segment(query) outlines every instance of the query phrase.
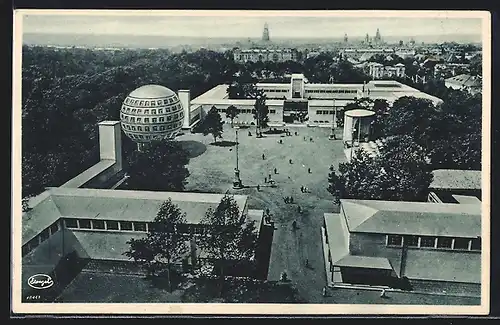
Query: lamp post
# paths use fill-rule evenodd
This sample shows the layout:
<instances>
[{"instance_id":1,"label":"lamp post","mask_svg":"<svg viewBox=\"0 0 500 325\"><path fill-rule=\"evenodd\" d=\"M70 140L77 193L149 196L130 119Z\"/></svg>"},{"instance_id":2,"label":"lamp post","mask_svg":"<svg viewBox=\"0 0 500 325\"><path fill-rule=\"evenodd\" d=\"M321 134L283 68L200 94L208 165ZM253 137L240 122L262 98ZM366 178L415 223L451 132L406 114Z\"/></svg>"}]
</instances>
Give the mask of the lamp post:
<instances>
[{"instance_id":1,"label":"lamp post","mask_svg":"<svg viewBox=\"0 0 500 325\"><path fill-rule=\"evenodd\" d=\"M257 116L257 126L256 137L258 138L262 137L260 123L260 102L261 96L259 95L255 98L257 98L255 107Z\"/></svg>"},{"instance_id":2,"label":"lamp post","mask_svg":"<svg viewBox=\"0 0 500 325\"><path fill-rule=\"evenodd\" d=\"M243 187L242 184L240 177L239 164L239 156L238 149L239 145L238 138L238 131L237 129L235 130L236 136L236 166L234 172L233 188L236 189L240 189Z\"/></svg>"},{"instance_id":3,"label":"lamp post","mask_svg":"<svg viewBox=\"0 0 500 325\"><path fill-rule=\"evenodd\" d=\"M333 111L332 122L331 133L329 137L330 140L335 139L336 139L335 130L335 129L337 125L337 109L335 103L335 98L333 101Z\"/></svg>"}]
</instances>

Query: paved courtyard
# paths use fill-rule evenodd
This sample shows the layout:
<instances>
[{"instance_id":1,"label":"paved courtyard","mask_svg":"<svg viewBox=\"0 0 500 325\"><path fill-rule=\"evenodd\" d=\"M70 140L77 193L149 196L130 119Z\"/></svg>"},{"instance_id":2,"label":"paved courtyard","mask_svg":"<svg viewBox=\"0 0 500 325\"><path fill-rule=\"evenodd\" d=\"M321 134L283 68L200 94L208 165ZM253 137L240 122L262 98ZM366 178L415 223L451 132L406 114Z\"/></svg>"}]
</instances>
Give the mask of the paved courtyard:
<instances>
[{"instance_id":1,"label":"paved courtyard","mask_svg":"<svg viewBox=\"0 0 500 325\"><path fill-rule=\"evenodd\" d=\"M268 280L278 280L282 271L286 270L289 277L296 285L301 295L313 304L323 302L321 292L326 280L321 240L321 229L323 212L338 212L338 207L333 205L331 196L326 189L328 185L327 178L330 164L336 166L345 159L341 140L329 140L330 128L289 126L292 136L267 135L263 138L255 138L255 128L238 130L239 142L239 165L242 181L246 188L239 190L232 190L232 183L236 161L235 146L218 146L212 145L213 137L200 134L184 134L177 138L191 153L192 157L188 167L191 175L188 179L187 190L207 192L227 192L249 195L249 208L262 209L269 208L277 227L274 236ZM235 130L226 124L222 141L235 142ZM273 188L264 183L264 178L270 176L275 181L277 186ZM283 199L288 196L293 196L293 204L286 204ZM291 224L296 219L299 229L294 231ZM308 187L308 193L301 193L300 186ZM298 204L303 210L302 214L298 214ZM340 129L336 135L340 138ZM310 265L305 267L307 259ZM276 167L278 174L273 174ZM260 184L260 191L255 187ZM249 130L253 136L248 135Z\"/></svg>"}]
</instances>

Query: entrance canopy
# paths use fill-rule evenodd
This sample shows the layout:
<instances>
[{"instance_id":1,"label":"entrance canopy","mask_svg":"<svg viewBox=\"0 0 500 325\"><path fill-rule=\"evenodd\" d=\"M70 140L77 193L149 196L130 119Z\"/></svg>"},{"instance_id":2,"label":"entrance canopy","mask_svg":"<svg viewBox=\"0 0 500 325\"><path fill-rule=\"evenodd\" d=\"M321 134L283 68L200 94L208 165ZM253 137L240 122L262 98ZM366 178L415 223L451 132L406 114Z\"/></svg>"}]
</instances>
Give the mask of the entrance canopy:
<instances>
[{"instance_id":1,"label":"entrance canopy","mask_svg":"<svg viewBox=\"0 0 500 325\"><path fill-rule=\"evenodd\" d=\"M351 110L345 111L345 115L350 117L357 118L363 117L367 117L375 115L375 112L370 110L364 109L353 109Z\"/></svg>"}]
</instances>

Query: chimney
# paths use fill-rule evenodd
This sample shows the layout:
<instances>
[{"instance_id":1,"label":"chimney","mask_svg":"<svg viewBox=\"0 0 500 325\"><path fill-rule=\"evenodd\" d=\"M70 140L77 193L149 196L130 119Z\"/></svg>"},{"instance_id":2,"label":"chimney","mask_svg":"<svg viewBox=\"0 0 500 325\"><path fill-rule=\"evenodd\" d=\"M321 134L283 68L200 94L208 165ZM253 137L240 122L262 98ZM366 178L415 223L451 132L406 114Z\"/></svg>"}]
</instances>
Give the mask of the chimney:
<instances>
[{"instance_id":1,"label":"chimney","mask_svg":"<svg viewBox=\"0 0 500 325\"><path fill-rule=\"evenodd\" d=\"M187 129L185 128L190 128L191 115L190 106L191 106L190 99L190 90L178 90L178 96L183 108L184 112L184 120L182 128Z\"/></svg>"},{"instance_id":2,"label":"chimney","mask_svg":"<svg viewBox=\"0 0 500 325\"><path fill-rule=\"evenodd\" d=\"M121 130L121 126L119 121L104 121L99 123L99 137L100 159L103 160L111 160L115 161L115 167L118 171L122 169L122 157Z\"/></svg>"}]
</instances>

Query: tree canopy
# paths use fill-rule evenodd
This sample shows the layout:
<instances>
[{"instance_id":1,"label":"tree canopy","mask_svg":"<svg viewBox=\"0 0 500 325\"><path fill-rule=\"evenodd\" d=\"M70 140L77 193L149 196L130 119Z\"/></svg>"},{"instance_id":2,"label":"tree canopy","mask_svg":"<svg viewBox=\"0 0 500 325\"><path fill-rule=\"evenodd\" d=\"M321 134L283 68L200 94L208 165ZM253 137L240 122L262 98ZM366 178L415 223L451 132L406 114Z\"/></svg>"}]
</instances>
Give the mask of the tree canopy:
<instances>
[{"instance_id":1,"label":"tree canopy","mask_svg":"<svg viewBox=\"0 0 500 325\"><path fill-rule=\"evenodd\" d=\"M266 104L266 96L262 90L257 90L255 94L253 95L255 100L254 109L252 110L254 119L257 121L257 125L261 127L262 128L264 128L268 126L269 118L268 113L269 115L269 110L267 105Z\"/></svg>"},{"instance_id":2,"label":"tree canopy","mask_svg":"<svg viewBox=\"0 0 500 325\"><path fill-rule=\"evenodd\" d=\"M190 246L185 235L177 229L186 224L186 215L169 199L162 203L156 216L152 223L149 224L149 230L145 238L137 239L132 239L127 242L130 246L129 250L123 254L135 261L143 268L144 268L149 276L159 276L166 275L169 283L169 289L171 289L171 269L173 264L177 263L189 253Z\"/></svg>"},{"instance_id":3,"label":"tree canopy","mask_svg":"<svg viewBox=\"0 0 500 325\"><path fill-rule=\"evenodd\" d=\"M236 267L235 263L249 262L253 260L255 252L257 239L256 226L254 221L248 220L247 216L242 214L233 196L226 194L215 209L210 208L203 218L201 223L207 227L207 231L201 240L201 247L207 254L209 259L213 260L219 267L219 275L223 278L227 267Z\"/></svg>"},{"instance_id":4,"label":"tree canopy","mask_svg":"<svg viewBox=\"0 0 500 325\"><path fill-rule=\"evenodd\" d=\"M136 190L169 191L183 191L186 184L186 179L189 175L189 171L186 167L189 161L187 153L180 144L174 141L163 141L159 142L153 142L140 151L137 150L130 153L128 157L128 172L129 178L126 182L125 188Z\"/></svg>"},{"instance_id":5,"label":"tree canopy","mask_svg":"<svg viewBox=\"0 0 500 325\"><path fill-rule=\"evenodd\" d=\"M217 139L222 137L223 129L223 122L219 113L216 107L212 105L212 107L207 114L203 120L200 125L200 129L204 136L211 134L213 137L216 143Z\"/></svg>"},{"instance_id":6,"label":"tree canopy","mask_svg":"<svg viewBox=\"0 0 500 325\"><path fill-rule=\"evenodd\" d=\"M230 105L226 110L226 117L230 119L231 121L231 125L232 127L234 123L234 119L238 116L238 109L236 106L232 105Z\"/></svg>"},{"instance_id":7,"label":"tree canopy","mask_svg":"<svg viewBox=\"0 0 500 325\"><path fill-rule=\"evenodd\" d=\"M340 164L337 172L332 165L328 179L329 183L328 191L333 195L336 204L340 199L349 198L375 200L420 201L425 201L427 197L427 190L433 178L425 149L415 143L410 136L398 136L389 138L380 150L380 155L373 157L361 149L356 151L350 162Z\"/></svg>"}]
</instances>

